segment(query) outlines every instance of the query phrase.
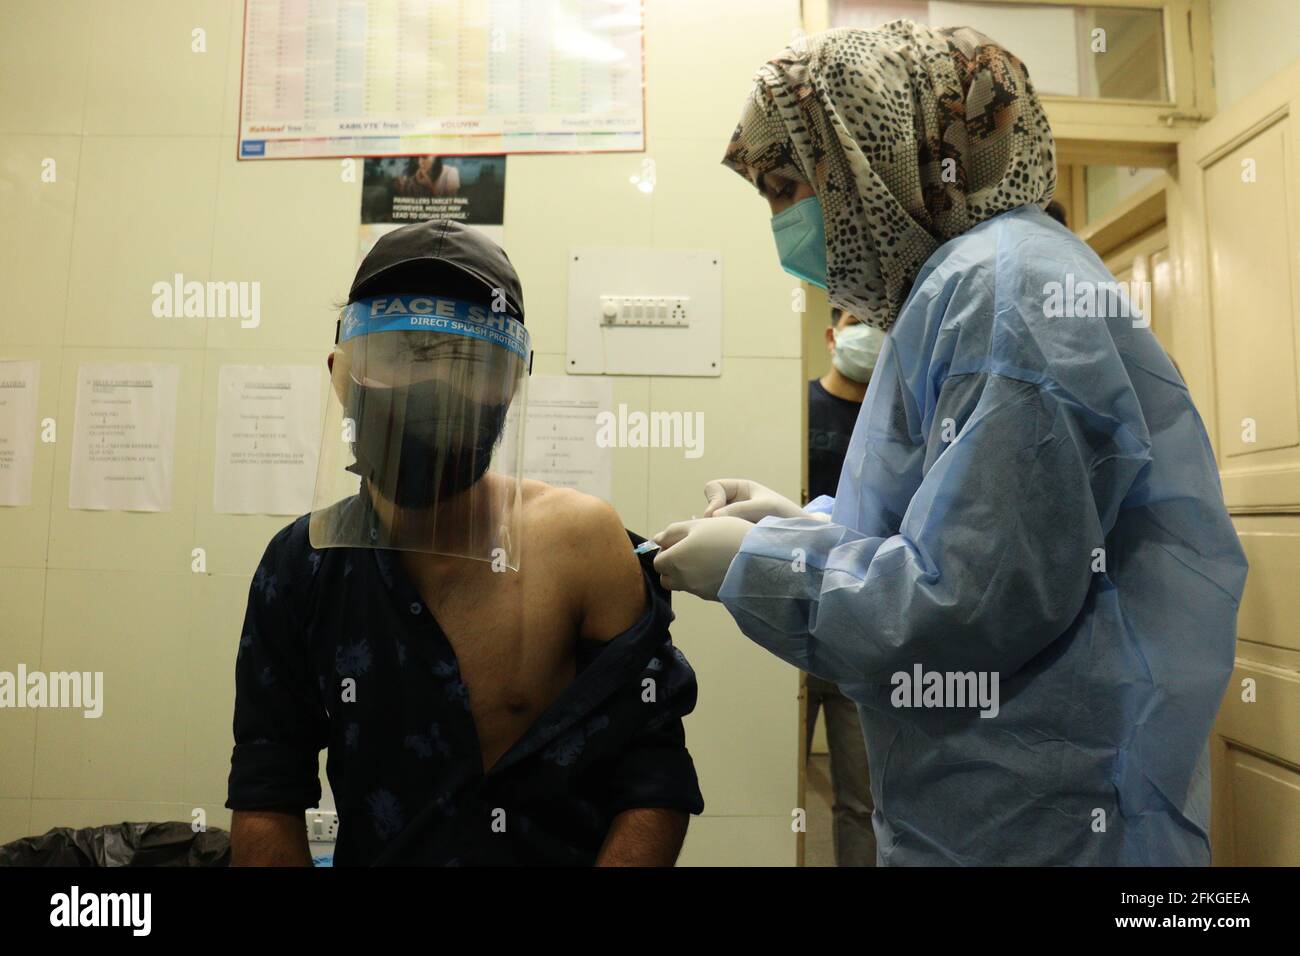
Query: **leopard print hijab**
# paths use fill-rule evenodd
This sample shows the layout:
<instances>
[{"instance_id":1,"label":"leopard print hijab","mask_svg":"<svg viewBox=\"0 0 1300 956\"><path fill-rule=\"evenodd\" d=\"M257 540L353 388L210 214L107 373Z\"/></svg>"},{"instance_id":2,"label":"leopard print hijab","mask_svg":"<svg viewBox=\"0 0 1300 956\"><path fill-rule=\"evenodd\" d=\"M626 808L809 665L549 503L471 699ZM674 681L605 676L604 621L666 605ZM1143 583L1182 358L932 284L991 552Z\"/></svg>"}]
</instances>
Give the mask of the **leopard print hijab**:
<instances>
[{"instance_id":1,"label":"leopard print hijab","mask_svg":"<svg viewBox=\"0 0 1300 956\"><path fill-rule=\"evenodd\" d=\"M1000 213L1030 203L1047 206L1057 183L1052 132L1021 61L971 28L933 29L900 19L874 30L836 29L800 40L761 68L722 162L745 176L747 167L811 184L823 210L827 246L829 299L869 324L886 330L893 324L922 265L943 242Z\"/></svg>"}]
</instances>

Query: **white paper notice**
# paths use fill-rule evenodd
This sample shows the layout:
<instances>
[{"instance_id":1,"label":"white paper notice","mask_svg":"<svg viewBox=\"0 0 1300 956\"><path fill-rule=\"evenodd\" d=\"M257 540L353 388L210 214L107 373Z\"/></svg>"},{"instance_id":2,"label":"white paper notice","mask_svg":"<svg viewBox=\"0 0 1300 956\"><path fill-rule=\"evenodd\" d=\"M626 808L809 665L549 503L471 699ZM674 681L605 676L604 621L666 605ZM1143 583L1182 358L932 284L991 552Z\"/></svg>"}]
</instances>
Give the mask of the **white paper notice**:
<instances>
[{"instance_id":1,"label":"white paper notice","mask_svg":"<svg viewBox=\"0 0 1300 956\"><path fill-rule=\"evenodd\" d=\"M321 434L321 368L314 366L223 366L220 370L214 479L214 513L300 515L311 510Z\"/></svg>"},{"instance_id":2,"label":"white paper notice","mask_svg":"<svg viewBox=\"0 0 1300 956\"><path fill-rule=\"evenodd\" d=\"M36 403L39 375L39 361L0 361L0 506L28 506L31 502L32 473L36 440Z\"/></svg>"},{"instance_id":3,"label":"white paper notice","mask_svg":"<svg viewBox=\"0 0 1300 956\"><path fill-rule=\"evenodd\" d=\"M179 366L167 364L83 364L79 366L69 494L69 508L94 510L169 511L171 506L175 429Z\"/></svg>"},{"instance_id":4,"label":"white paper notice","mask_svg":"<svg viewBox=\"0 0 1300 956\"><path fill-rule=\"evenodd\" d=\"M609 380L560 376L534 376L529 381L524 470L526 476L555 486L572 488L608 501L611 497L612 449L597 445L597 417L600 412L609 410L612 403L612 384Z\"/></svg>"}]
</instances>

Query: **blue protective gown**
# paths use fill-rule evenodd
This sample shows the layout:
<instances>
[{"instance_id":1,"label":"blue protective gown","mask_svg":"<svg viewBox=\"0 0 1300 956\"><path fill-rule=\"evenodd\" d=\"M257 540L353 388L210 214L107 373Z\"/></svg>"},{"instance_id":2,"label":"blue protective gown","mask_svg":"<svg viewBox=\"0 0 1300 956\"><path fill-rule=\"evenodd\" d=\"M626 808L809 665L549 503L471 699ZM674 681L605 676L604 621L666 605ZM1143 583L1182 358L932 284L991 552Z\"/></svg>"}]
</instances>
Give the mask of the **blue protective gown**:
<instances>
[{"instance_id":1,"label":"blue protective gown","mask_svg":"<svg viewBox=\"0 0 1300 956\"><path fill-rule=\"evenodd\" d=\"M747 534L718 595L746 634L780 658L839 685L858 704L868 747L880 864L1052 864L1169 865L1209 863L1209 733L1233 665L1236 616L1247 564L1225 509L1211 446L1185 385L1153 334L1129 318L1048 318L1044 310L1047 283L1115 282L1090 249L1034 205L999 215L941 246L923 268L886 342L857 421L828 524L808 518L765 519ZM898 674L924 678L928 672L998 675L997 716L982 717L976 707L923 707Z\"/></svg>"}]
</instances>

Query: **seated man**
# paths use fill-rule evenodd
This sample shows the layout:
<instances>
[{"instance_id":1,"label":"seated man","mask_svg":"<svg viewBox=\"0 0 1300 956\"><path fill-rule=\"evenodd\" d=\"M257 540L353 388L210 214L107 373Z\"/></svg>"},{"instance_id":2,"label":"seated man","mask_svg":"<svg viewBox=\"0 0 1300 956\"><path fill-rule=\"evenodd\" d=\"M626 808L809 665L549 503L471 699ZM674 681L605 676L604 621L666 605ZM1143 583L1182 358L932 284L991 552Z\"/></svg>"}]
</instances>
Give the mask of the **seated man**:
<instances>
[{"instance_id":1,"label":"seated man","mask_svg":"<svg viewBox=\"0 0 1300 956\"><path fill-rule=\"evenodd\" d=\"M314 509L274 536L253 579L236 669L235 742L229 785L234 865L310 864L303 811L319 802L318 753L328 747L327 772L340 819L335 864L470 864L673 865L683 841L689 816L703 807L681 720L696 702L695 674L669 639L669 598L612 509L596 498L518 478L524 388L531 360L518 280L504 253L479 233L454 222L404 226L381 239L357 272L330 361L334 397L325 429Z\"/></svg>"}]
</instances>

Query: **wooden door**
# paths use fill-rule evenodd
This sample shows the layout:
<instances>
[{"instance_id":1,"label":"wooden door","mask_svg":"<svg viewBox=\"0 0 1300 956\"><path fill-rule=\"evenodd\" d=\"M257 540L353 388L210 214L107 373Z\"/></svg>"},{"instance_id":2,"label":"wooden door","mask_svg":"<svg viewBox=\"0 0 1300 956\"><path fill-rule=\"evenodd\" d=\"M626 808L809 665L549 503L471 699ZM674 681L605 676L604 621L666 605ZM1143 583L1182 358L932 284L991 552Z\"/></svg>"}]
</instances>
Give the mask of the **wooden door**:
<instances>
[{"instance_id":1,"label":"wooden door","mask_svg":"<svg viewBox=\"0 0 1300 956\"><path fill-rule=\"evenodd\" d=\"M1226 501L1251 566L1239 615L1236 667L1213 733L1213 846L1216 865L1300 865L1300 64L1277 76L1179 144L1178 185L1171 192L1172 254L1180 269L1174 284L1179 311L1171 325L1172 349L1205 420L1219 460Z\"/></svg>"}]
</instances>

